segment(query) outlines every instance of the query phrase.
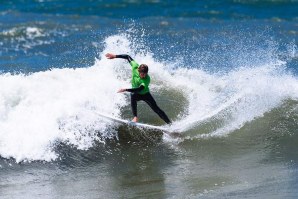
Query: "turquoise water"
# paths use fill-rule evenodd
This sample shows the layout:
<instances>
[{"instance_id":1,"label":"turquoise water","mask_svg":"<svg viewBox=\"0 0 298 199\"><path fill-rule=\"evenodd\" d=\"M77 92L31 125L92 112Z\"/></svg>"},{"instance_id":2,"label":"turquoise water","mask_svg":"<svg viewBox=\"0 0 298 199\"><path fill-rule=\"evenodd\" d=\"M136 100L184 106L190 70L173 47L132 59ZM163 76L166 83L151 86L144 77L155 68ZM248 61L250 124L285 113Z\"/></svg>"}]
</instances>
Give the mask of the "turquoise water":
<instances>
[{"instance_id":1,"label":"turquoise water","mask_svg":"<svg viewBox=\"0 0 298 199\"><path fill-rule=\"evenodd\" d=\"M0 122L0 198L293 198L297 198L297 139L298 120L297 5L296 1L85 1L1 1L0 12ZM128 53L139 63L148 63L152 81L150 89L157 102L173 121L172 126L166 126L145 103L140 102L138 108L141 122L163 126L179 133L178 137L117 124L100 117L99 113L108 114L130 120L131 116L129 94L117 94L117 89L130 86L130 67L124 60L107 60L104 55L108 52L119 54Z\"/></svg>"}]
</instances>

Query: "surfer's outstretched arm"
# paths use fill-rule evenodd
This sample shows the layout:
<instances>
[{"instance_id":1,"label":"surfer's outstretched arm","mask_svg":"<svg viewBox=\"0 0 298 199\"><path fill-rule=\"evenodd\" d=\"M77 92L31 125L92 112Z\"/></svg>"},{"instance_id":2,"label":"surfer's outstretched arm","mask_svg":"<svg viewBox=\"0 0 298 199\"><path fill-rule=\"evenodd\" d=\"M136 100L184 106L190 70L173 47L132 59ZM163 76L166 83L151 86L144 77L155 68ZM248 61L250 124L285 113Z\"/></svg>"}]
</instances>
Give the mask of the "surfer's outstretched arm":
<instances>
[{"instance_id":1,"label":"surfer's outstretched arm","mask_svg":"<svg viewBox=\"0 0 298 199\"><path fill-rule=\"evenodd\" d=\"M122 89L119 90L118 93L125 92L125 91L128 92L134 93L142 91L145 87L142 85L140 87L136 88Z\"/></svg>"},{"instance_id":2,"label":"surfer's outstretched arm","mask_svg":"<svg viewBox=\"0 0 298 199\"><path fill-rule=\"evenodd\" d=\"M109 59L119 58L126 59L129 63L133 61L134 61L129 55L125 54L117 55L109 53L108 52L105 56Z\"/></svg>"},{"instance_id":3,"label":"surfer's outstretched arm","mask_svg":"<svg viewBox=\"0 0 298 199\"><path fill-rule=\"evenodd\" d=\"M126 59L129 63L131 66L133 70L133 71L139 68L139 64L133 59L128 55L126 54L117 55L109 53L108 52L105 56L109 59L119 58Z\"/></svg>"}]
</instances>

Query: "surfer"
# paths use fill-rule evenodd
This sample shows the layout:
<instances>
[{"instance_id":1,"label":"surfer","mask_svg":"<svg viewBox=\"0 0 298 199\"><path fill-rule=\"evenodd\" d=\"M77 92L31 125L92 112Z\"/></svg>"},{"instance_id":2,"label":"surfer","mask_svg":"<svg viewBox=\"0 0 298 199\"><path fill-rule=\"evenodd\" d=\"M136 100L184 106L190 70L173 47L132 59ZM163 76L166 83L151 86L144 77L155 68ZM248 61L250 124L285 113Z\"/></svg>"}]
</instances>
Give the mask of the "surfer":
<instances>
[{"instance_id":1,"label":"surfer","mask_svg":"<svg viewBox=\"0 0 298 199\"><path fill-rule=\"evenodd\" d=\"M148 67L145 63L140 65L128 55L124 54L122 55L115 55L107 52L106 57L109 59L120 58L125 59L128 61L132 68L132 78L131 82L132 84L132 88L121 89L117 92L119 93L126 92L131 92L131 104L132 112L134 117L132 121L134 122L138 122L137 111L137 101L143 100L144 101L149 105L154 112L158 114L160 118L164 120L167 124L170 124L171 122L165 112L159 108L156 102L152 96L149 91L150 77L148 74Z\"/></svg>"}]
</instances>

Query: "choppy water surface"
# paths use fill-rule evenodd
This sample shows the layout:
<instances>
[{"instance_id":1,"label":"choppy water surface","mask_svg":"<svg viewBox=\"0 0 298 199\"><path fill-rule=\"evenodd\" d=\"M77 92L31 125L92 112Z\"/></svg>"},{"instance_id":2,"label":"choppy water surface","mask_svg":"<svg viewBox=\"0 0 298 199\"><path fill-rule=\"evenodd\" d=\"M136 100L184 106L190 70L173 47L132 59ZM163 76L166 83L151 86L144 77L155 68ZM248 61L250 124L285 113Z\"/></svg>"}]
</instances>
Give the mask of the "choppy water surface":
<instances>
[{"instance_id":1,"label":"choppy water surface","mask_svg":"<svg viewBox=\"0 0 298 199\"><path fill-rule=\"evenodd\" d=\"M0 8L0 167L0 198L205 198L297 198L298 133L297 26L297 1L211 1L207 3L192 1L99 1L5 1ZM126 61L117 59L107 60L104 55L108 52L119 54L129 53L138 63L146 63L150 66L151 92L160 106L173 121L173 125L165 127L179 133L178 137L151 131L124 126L102 118L99 114L108 114L130 120L131 116L129 94L118 94L117 89L130 86L130 68ZM140 122L158 125L165 125L145 103L139 102Z\"/></svg>"}]
</instances>

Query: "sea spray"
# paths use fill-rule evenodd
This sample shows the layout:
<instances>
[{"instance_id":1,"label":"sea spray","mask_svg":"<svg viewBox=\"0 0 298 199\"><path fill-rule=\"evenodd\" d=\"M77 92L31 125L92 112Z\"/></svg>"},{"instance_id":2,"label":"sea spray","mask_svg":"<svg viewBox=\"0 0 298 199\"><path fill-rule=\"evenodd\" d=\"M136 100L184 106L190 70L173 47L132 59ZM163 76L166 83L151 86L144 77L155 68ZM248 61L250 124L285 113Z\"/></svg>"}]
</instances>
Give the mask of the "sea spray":
<instances>
[{"instance_id":1,"label":"sea spray","mask_svg":"<svg viewBox=\"0 0 298 199\"><path fill-rule=\"evenodd\" d=\"M0 76L0 82L6 86L0 88L1 119L0 124L0 153L2 157L9 158L15 158L18 162L24 160L44 160L49 161L58 157L53 148L55 142L65 142L75 146L81 149L85 149L92 146L94 140L98 139L94 133L86 137L96 130L104 132L106 128L107 123L100 122L98 116L93 112L107 112L110 114L119 115L119 107L126 103L124 96L119 95L115 92L121 84L114 73L108 71L113 69L108 67L101 68L97 67L92 68L74 69L58 69L42 72L34 73L30 75L15 75L5 74Z\"/></svg>"}]
</instances>

